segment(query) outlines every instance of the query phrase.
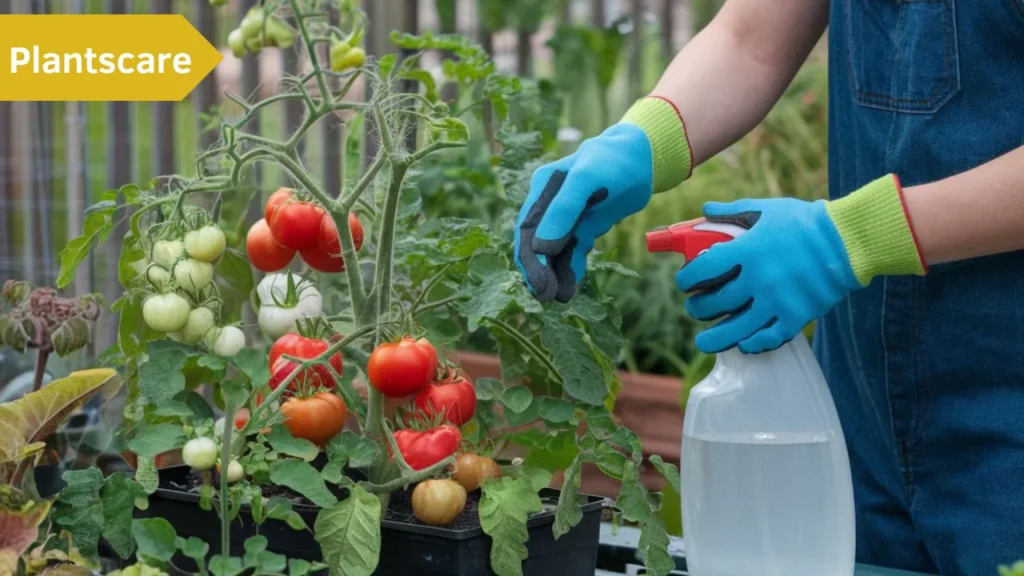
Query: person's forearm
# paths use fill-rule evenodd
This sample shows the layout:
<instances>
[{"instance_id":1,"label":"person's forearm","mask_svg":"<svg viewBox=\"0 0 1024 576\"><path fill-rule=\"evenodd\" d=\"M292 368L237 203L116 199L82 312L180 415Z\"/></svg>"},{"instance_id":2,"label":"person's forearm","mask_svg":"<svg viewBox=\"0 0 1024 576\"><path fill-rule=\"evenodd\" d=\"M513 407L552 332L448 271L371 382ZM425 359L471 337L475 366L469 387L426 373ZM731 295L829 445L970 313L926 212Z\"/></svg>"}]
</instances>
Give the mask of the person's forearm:
<instances>
[{"instance_id":1,"label":"person's forearm","mask_svg":"<svg viewBox=\"0 0 1024 576\"><path fill-rule=\"evenodd\" d=\"M781 95L823 32L827 23L828 3L820 0L789 0L785 2L766 2L762 0L729 0L713 21L676 56L651 93L673 102L684 120L694 165L698 165L740 139L762 120Z\"/></svg>"},{"instance_id":2,"label":"person's forearm","mask_svg":"<svg viewBox=\"0 0 1024 576\"><path fill-rule=\"evenodd\" d=\"M931 183L903 188L903 194L909 216L920 249L927 264L937 264L1024 249L1024 146L971 170Z\"/></svg>"}]
</instances>

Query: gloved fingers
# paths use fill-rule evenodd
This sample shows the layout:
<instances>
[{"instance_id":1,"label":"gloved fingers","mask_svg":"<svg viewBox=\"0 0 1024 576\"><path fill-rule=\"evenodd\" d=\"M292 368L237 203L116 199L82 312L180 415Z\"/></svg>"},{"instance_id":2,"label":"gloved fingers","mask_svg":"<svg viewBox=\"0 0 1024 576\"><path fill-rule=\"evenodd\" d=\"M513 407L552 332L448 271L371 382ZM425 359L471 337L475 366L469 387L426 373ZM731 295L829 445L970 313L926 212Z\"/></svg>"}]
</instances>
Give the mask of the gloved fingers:
<instances>
[{"instance_id":1,"label":"gloved fingers","mask_svg":"<svg viewBox=\"0 0 1024 576\"><path fill-rule=\"evenodd\" d=\"M706 219L711 222L734 224L748 229L753 227L758 220L763 209L761 200L751 199L742 199L731 203L707 202L703 208L703 213Z\"/></svg>"},{"instance_id":2,"label":"gloved fingers","mask_svg":"<svg viewBox=\"0 0 1024 576\"><path fill-rule=\"evenodd\" d=\"M686 312L694 319L702 321L713 321L725 316L735 315L739 311L751 303L752 297L748 289L736 281L729 281L713 292L702 292L688 297L685 303Z\"/></svg>"},{"instance_id":3,"label":"gloved fingers","mask_svg":"<svg viewBox=\"0 0 1024 576\"><path fill-rule=\"evenodd\" d=\"M754 300L748 309L734 316L727 318L714 326L698 334L696 338L696 346L703 352L709 354L715 354L729 349L775 321L773 315Z\"/></svg>"},{"instance_id":4,"label":"gloved fingers","mask_svg":"<svg viewBox=\"0 0 1024 576\"><path fill-rule=\"evenodd\" d=\"M589 234L579 233L572 237L566 247L556 256L546 258L550 262L557 281L557 288L554 300L564 303L569 302L575 294L585 274L588 254L594 245L594 239Z\"/></svg>"},{"instance_id":5,"label":"gloved fingers","mask_svg":"<svg viewBox=\"0 0 1024 576\"><path fill-rule=\"evenodd\" d=\"M542 167L534 176L534 181L527 202L521 211L519 224L515 230L515 245L514 258L530 289L538 300L545 301L553 298L557 290L557 283L555 274L549 263L533 250L533 242L537 227L565 179L567 172L556 169L546 170ZM551 172L542 188L538 189L536 185L544 180L541 179L547 172Z\"/></svg>"},{"instance_id":6,"label":"gloved fingers","mask_svg":"<svg viewBox=\"0 0 1024 576\"><path fill-rule=\"evenodd\" d=\"M557 254L563 250L581 223L586 211L609 197L609 190L593 175L593 171L584 168L577 163L574 170L570 171L547 206L538 225L532 246L536 252L551 255Z\"/></svg>"},{"instance_id":7,"label":"gloved fingers","mask_svg":"<svg viewBox=\"0 0 1024 576\"><path fill-rule=\"evenodd\" d=\"M714 245L706 252L684 265L676 275L676 282L679 289L685 293L698 292L714 292L740 275L742 267L738 259L732 256L735 252L735 243L742 240L736 240L732 242Z\"/></svg>"},{"instance_id":8,"label":"gloved fingers","mask_svg":"<svg viewBox=\"0 0 1024 576\"><path fill-rule=\"evenodd\" d=\"M755 354L774 350L778 348L795 337L799 331L788 330L786 325L781 322L774 322L774 323L760 330L748 338L739 342L738 347L740 351L746 354Z\"/></svg>"}]
</instances>

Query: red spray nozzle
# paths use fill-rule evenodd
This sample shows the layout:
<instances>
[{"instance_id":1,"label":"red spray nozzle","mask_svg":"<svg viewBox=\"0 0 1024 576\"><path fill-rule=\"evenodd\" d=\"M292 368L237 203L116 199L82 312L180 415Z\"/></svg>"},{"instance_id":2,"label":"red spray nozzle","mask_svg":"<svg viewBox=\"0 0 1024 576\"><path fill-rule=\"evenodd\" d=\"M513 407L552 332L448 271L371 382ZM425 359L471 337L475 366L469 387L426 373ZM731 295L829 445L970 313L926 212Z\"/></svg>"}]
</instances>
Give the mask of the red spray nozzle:
<instances>
[{"instance_id":1,"label":"red spray nozzle","mask_svg":"<svg viewBox=\"0 0 1024 576\"><path fill-rule=\"evenodd\" d=\"M684 255L687 261L694 259L713 245L722 242L731 240L746 230L738 225L713 223L702 218L694 220L682 222L654 230L646 234L648 252L662 252L673 251Z\"/></svg>"}]
</instances>

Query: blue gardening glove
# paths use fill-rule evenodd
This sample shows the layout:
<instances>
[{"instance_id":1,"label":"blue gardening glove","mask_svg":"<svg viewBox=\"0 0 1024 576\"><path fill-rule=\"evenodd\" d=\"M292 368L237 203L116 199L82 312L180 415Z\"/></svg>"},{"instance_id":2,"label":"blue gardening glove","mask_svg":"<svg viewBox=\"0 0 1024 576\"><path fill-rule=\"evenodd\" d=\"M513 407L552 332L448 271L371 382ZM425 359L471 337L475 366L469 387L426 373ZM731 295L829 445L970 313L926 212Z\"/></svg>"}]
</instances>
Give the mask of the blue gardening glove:
<instances>
[{"instance_id":1,"label":"blue gardening glove","mask_svg":"<svg viewBox=\"0 0 1024 576\"><path fill-rule=\"evenodd\" d=\"M691 294L685 303L688 314L701 321L723 320L697 335L696 346L705 353L717 353L736 346L744 353L758 353L778 348L796 336L808 323L829 311L851 291L869 284L875 276L885 274L924 274L926 270L902 201L898 180L890 174L839 200L808 202L790 198L739 201L728 204L709 203L703 208L706 220L740 225L750 230L727 243L717 244L682 268L675 278L680 289Z\"/></svg>"},{"instance_id":2,"label":"blue gardening glove","mask_svg":"<svg viewBox=\"0 0 1024 576\"><path fill-rule=\"evenodd\" d=\"M587 256L598 237L608 232L615 223L645 208L653 194L674 187L691 173L690 153L681 118L669 102L655 96L640 100L629 110L621 122L610 127L598 136L585 141L574 154L539 168L532 177L530 191L519 215L514 235L514 259L530 290L539 301L569 302L584 276Z\"/></svg>"}]
</instances>

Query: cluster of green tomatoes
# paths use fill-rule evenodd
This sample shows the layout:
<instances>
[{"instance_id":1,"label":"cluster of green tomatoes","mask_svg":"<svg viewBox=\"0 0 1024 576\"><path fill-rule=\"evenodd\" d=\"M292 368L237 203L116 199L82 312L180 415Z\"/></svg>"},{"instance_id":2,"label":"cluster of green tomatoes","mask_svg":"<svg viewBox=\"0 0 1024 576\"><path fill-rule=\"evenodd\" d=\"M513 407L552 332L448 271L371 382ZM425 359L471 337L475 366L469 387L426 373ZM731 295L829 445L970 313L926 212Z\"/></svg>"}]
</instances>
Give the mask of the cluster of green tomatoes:
<instances>
[{"instance_id":1,"label":"cluster of green tomatoes","mask_svg":"<svg viewBox=\"0 0 1024 576\"><path fill-rule=\"evenodd\" d=\"M214 224L208 224L185 233L183 237L162 238L153 243L150 253L150 260L145 269L146 279L156 292L145 298L142 309L143 319L148 327L173 339L188 344L203 344L210 350L221 357L232 357L245 346L245 338L241 329L235 326L216 326L216 310L219 306L219 300L216 296L217 289L214 283L214 267L225 251L226 239L222 230Z\"/></svg>"}]
</instances>

